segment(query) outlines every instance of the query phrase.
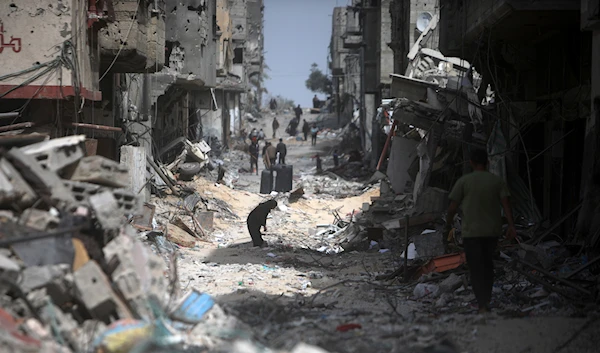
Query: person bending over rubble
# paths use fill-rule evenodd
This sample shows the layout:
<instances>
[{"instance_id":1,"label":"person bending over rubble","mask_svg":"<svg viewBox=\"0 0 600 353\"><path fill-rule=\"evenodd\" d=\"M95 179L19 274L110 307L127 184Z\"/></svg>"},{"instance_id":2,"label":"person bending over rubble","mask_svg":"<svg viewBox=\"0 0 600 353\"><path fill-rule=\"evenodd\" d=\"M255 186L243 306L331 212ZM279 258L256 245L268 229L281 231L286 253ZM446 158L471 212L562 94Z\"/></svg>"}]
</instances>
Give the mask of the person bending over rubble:
<instances>
[{"instance_id":1,"label":"person bending over rubble","mask_svg":"<svg viewBox=\"0 0 600 353\"><path fill-rule=\"evenodd\" d=\"M472 287L478 303L480 313L488 312L491 299L494 279L493 258L497 242L502 230L501 205L508 223L506 237L510 239L517 237L513 221L511 208L509 202L509 191L503 179L487 171L488 163L488 154L482 150L476 150L471 153L470 163L473 169L472 173L463 176L457 181L449 195L450 203L447 214L446 225L447 233L451 230L454 217L460 204L463 213L462 222L462 230L463 244L470 273Z\"/></svg>"},{"instance_id":2,"label":"person bending over rubble","mask_svg":"<svg viewBox=\"0 0 600 353\"><path fill-rule=\"evenodd\" d=\"M261 226L263 227L265 232L267 231L266 222L267 217L271 210L277 207L277 202L274 200L268 200L268 201L261 203L252 211L250 213L247 219L247 224L250 235L254 246L257 247L263 246L264 242L262 238L262 234L260 230Z\"/></svg>"}]
</instances>

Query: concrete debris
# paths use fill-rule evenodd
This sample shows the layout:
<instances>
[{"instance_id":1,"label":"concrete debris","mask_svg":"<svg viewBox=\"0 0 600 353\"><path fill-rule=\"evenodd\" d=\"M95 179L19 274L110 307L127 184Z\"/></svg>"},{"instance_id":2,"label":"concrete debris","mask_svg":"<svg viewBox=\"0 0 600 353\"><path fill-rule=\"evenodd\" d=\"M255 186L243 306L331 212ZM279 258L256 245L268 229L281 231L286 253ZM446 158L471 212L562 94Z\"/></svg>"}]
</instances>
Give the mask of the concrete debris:
<instances>
[{"instance_id":1,"label":"concrete debris","mask_svg":"<svg viewBox=\"0 0 600 353\"><path fill-rule=\"evenodd\" d=\"M111 187L127 187L129 181L127 168L114 161L108 159L101 156L90 156L81 159L69 179L75 181L88 182Z\"/></svg>"},{"instance_id":2,"label":"concrete debris","mask_svg":"<svg viewBox=\"0 0 600 353\"><path fill-rule=\"evenodd\" d=\"M342 198L360 195L366 192L370 187L366 187L361 183L347 181L333 174L319 176L317 175L306 175L301 177L301 181L299 185L308 196L312 195L316 195L329 197Z\"/></svg>"},{"instance_id":3,"label":"concrete debris","mask_svg":"<svg viewBox=\"0 0 600 353\"><path fill-rule=\"evenodd\" d=\"M85 135L77 135L53 139L48 141L41 142L26 146L21 148L24 153L33 157L46 169L56 172L60 171L64 168L75 163L85 156L84 143L86 138Z\"/></svg>"}]
</instances>

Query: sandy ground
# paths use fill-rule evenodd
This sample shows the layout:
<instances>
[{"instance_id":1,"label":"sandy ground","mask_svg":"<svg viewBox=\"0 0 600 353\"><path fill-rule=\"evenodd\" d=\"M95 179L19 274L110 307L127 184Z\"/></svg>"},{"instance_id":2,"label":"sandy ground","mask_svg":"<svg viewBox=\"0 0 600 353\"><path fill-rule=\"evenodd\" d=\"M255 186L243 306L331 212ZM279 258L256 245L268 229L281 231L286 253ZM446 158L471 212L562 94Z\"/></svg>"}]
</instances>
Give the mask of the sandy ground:
<instances>
[{"instance_id":1,"label":"sandy ground","mask_svg":"<svg viewBox=\"0 0 600 353\"><path fill-rule=\"evenodd\" d=\"M332 210L339 209L341 215L346 215L378 195L378 189L371 190L361 196L332 200L316 196L290 204L287 208L274 210L267 222L269 230L265 236L270 248L252 248L245 221L250 210L269 196L256 194L258 179L251 175L240 175L240 185L234 190L199 177L192 184L202 196L224 200L239 218L217 217L211 242L201 242L193 249L182 248L179 261L179 278L182 289L194 289L211 294L229 311L251 326L255 337L266 346L279 349L289 349L300 341L317 345L332 352L417 352L420 348L448 339L457 346L456 351L443 346L426 352L540 352L598 352L600 326L580 313L574 317L539 316L533 313L523 319L492 314L486 316L476 315L472 306L474 298L469 289L452 297L461 304L458 309L450 310L430 300L416 300L412 298L412 287L396 281L386 282L375 280L375 276L397 266L398 256L390 252L381 253L376 250L328 255L315 251L317 240L309 235L315 225L333 223ZM316 148L302 142L288 141L288 162L295 166L295 176L311 172L312 165L310 156L316 152L330 147L331 141L321 140ZM361 327L344 333L336 329L340 324L357 324ZM283 130L287 123L280 122Z\"/></svg>"}]
</instances>

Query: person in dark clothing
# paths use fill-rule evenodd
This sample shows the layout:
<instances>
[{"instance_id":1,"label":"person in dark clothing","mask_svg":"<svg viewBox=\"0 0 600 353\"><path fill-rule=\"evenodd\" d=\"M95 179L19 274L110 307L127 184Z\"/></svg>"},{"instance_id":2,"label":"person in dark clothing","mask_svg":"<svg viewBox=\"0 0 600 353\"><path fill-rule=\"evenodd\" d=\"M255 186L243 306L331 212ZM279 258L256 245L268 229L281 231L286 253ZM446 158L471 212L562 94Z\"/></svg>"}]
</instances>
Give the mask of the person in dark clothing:
<instances>
[{"instance_id":1,"label":"person in dark clothing","mask_svg":"<svg viewBox=\"0 0 600 353\"><path fill-rule=\"evenodd\" d=\"M334 166L337 167L339 166L339 158L338 151L336 148L333 153L333 158Z\"/></svg>"},{"instance_id":2,"label":"person in dark clothing","mask_svg":"<svg viewBox=\"0 0 600 353\"><path fill-rule=\"evenodd\" d=\"M303 125L302 130L304 137L304 141L307 141L308 134L310 131L310 127L307 121L305 119Z\"/></svg>"},{"instance_id":3,"label":"person in dark clothing","mask_svg":"<svg viewBox=\"0 0 600 353\"><path fill-rule=\"evenodd\" d=\"M322 161L319 154L317 154L316 157L316 163L317 173L322 173Z\"/></svg>"},{"instance_id":4,"label":"person in dark clothing","mask_svg":"<svg viewBox=\"0 0 600 353\"><path fill-rule=\"evenodd\" d=\"M250 213L247 219L247 226L254 246L257 247L263 246L264 242L262 238L261 227L263 227L265 232L267 231L266 221L267 217L271 210L277 207L277 202L274 200L269 200L260 204L252 211Z\"/></svg>"},{"instance_id":5,"label":"person in dark clothing","mask_svg":"<svg viewBox=\"0 0 600 353\"><path fill-rule=\"evenodd\" d=\"M313 101L313 108L320 108L320 101L316 94L313 98L312 103Z\"/></svg>"},{"instance_id":6,"label":"person in dark clothing","mask_svg":"<svg viewBox=\"0 0 600 353\"><path fill-rule=\"evenodd\" d=\"M294 107L294 112L297 120L299 121L301 115L303 114L302 109L299 104L295 109Z\"/></svg>"},{"instance_id":7,"label":"person in dark clothing","mask_svg":"<svg viewBox=\"0 0 600 353\"><path fill-rule=\"evenodd\" d=\"M256 172L256 175L258 175L258 167L259 147L257 143L258 142L253 141L250 146L249 149L250 158L251 166L250 168L251 172Z\"/></svg>"},{"instance_id":8,"label":"person in dark clothing","mask_svg":"<svg viewBox=\"0 0 600 353\"><path fill-rule=\"evenodd\" d=\"M482 150L472 151L470 162L473 172L462 176L456 183L449 195L450 205L447 212L446 227L447 234L451 231L454 217L460 204L462 211L462 229L463 245L470 273L472 288L478 303L480 313L488 312L491 300L494 277L493 257L498 239L502 231L502 217L501 210L503 210L508 223L506 238L511 239L517 237L509 201L510 194L507 186L502 178L491 173L487 170L488 164L488 157L486 152Z\"/></svg>"},{"instance_id":9,"label":"person in dark clothing","mask_svg":"<svg viewBox=\"0 0 600 353\"><path fill-rule=\"evenodd\" d=\"M277 146L276 152L279 153L279 163L281 164L285 164L285 159L287 152L287 146L284 144L282 139L280 137L278 145Z\"/></svg>"},{"instance_id":10,"label":"person in dark clothing","mask_svg":"<svg viewBox=\"0 0 600 353\"><path fill-rule=\"evenodd\" d=\"M272 129L273 133L272 134L272 138L276 138L276 133L279 127L279 120L278 122L277 117L274 117L273 120L272 125Z\"/></svg>"},{"instance_id":11,"label":"person in dark clothing","mask_svg":"<svg viewBox=\"0 0 600 353\"><path fill-rule=\"evenodd\" d=\"M311 143L314 147L315 144L316 146L317 136L319 130L316 125L317 124L313 124L313 125L310 131L311 133Z\"/></svg>"}]
</instances>

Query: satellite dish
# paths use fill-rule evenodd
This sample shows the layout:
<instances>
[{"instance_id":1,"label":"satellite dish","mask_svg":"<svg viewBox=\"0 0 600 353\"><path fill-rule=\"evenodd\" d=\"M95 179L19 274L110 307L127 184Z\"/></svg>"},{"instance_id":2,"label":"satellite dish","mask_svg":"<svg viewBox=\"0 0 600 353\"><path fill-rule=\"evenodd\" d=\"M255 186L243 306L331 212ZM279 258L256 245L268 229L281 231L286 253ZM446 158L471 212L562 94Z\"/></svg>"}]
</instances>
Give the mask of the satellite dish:
<instances>
[{"instance_id":1,"label":"satellite dish","mask_svg":"<svg viewBox=\"0 0 600 353\"><path fill-rule=\"evenodd\" d=\"M417 18L416 25L418 31L422 32L426 29L433 17L431 13L427 12L423 12L419 14Z\"/></svg>"}]
</instances>

